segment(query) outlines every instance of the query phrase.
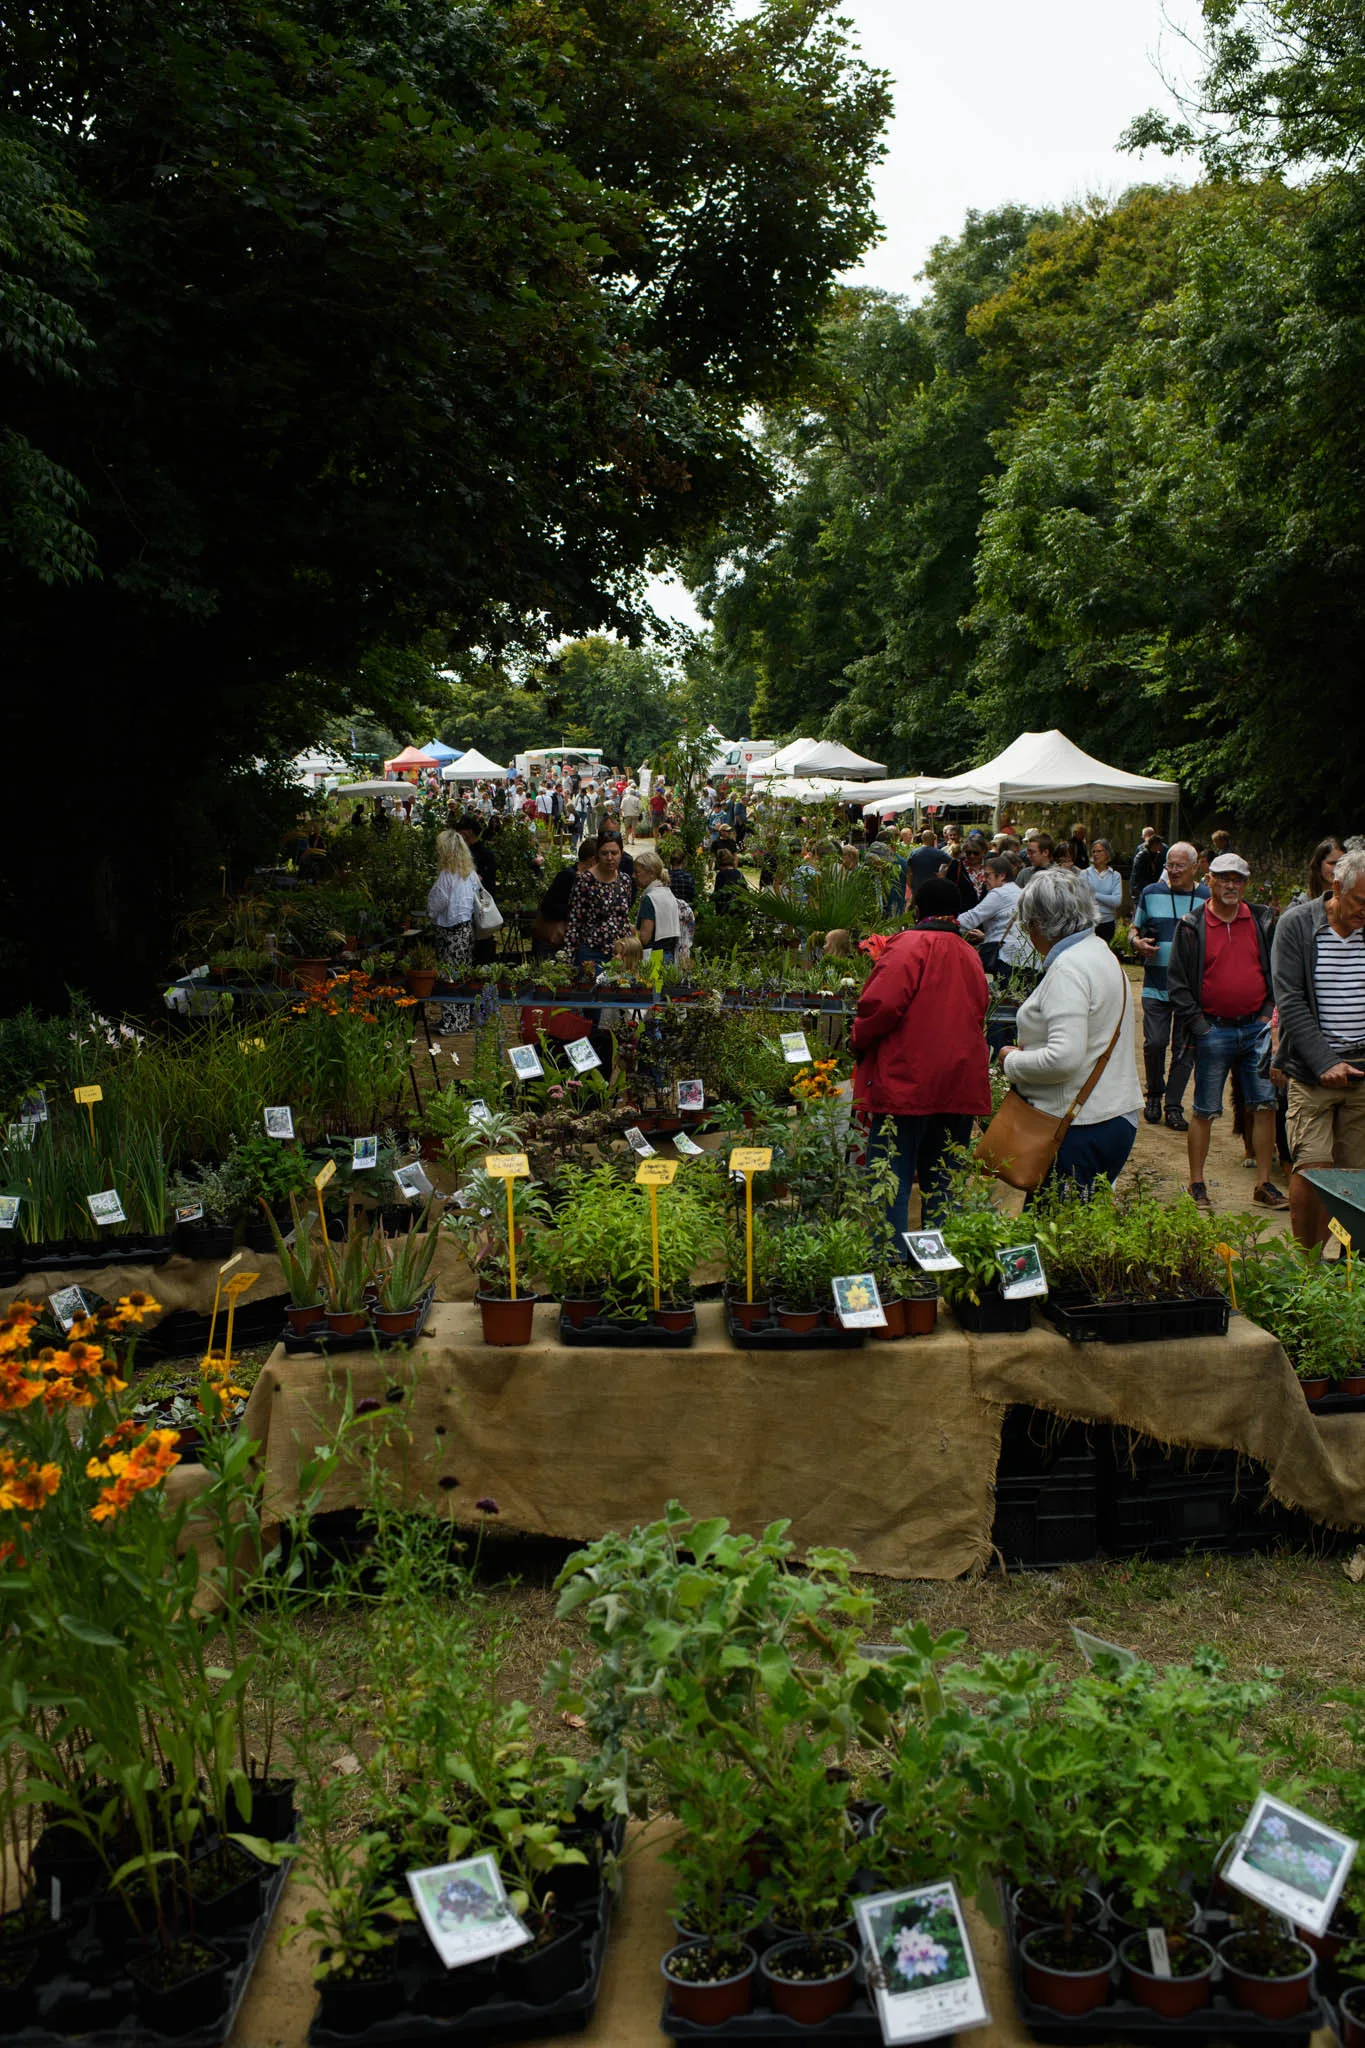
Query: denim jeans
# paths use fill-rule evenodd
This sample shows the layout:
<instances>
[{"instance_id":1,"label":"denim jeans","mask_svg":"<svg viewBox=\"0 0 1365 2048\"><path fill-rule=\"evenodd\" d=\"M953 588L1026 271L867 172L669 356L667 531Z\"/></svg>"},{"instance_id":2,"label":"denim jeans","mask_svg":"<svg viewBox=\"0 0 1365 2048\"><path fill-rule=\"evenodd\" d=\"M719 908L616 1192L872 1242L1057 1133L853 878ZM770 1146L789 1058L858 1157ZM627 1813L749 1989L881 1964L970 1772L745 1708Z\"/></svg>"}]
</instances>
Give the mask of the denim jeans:
<instances>
[{"instance_id":1,"label":"denim jeans","mask_svg":"<svg viewBox=\"0 0 1365 2048\"><path fill-rule=\"evenodd\" d=\"M917 1179L923 1194L923 1214L926 1227L938 1226L946 1173L942 1156L947 1145L965 1146L970 1142L973 1120L972 1115L897 1116L893 1118L873 1116L867 1155L869 1165L888 1151L898 1184L888 1212L892 1228L898 1234L908 1229L910 1192ZM889 1139L882 1134L884 1125L893 1126Z\"/></svg>"},{"instance_id":2,"label":"denim jeans","mask_svg":"<svg viewBox=\"0 0 1365 2048\"><path fill-rule=\"evenodd\" d=\"M1211 1119L1221 1114L1224 1092L1229 1072L1234 1071L1239 1079L1245 1104L1252 1109L1276 1108L1277 1098L1274 1086L1260 1068L1270 1041L1270 1021L1252 1016L1231 1024L1211 1024L1206 1033L1195 1042L1194 1116Z\"/></svg>"},{"instance_id":3,"label":"denim jeans","mask_svg":"<svg viewBox=\"0 0 1365 2048\"><path fill-rule=\"evenodd\" d=\"M1112 1182L1117 1179L1131 1152L1136 1138L1136 1125L1125 1115L1086 1125L1072 1125L1062 1143L1048 1179L1072 1182L1078 1195L1089 1197L1098 1176L1104 1175Z\"/></svg>"}]
</instances>

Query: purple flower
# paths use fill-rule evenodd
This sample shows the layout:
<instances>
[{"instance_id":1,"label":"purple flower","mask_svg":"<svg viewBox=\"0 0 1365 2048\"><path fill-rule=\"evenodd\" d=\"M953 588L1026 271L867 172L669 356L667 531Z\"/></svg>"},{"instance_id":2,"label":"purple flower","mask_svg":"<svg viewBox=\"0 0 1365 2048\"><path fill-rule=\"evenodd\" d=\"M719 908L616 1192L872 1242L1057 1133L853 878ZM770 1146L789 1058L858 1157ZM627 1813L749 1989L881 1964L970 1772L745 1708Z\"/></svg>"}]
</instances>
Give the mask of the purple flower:
<instances>
[{"instance_id":1,"label":"purple flower","mask_svg":"<svg viewBox=\"0 0 1365 2048\"><path fill-rule=\"evenodd\" d=\"M367 1397L357 1402L355 1412L357 1416L367 1415L380 1412L381 1404L379 1400L372 1397Z\"/></svg>"},{"instance_id":2,"label":"purple flower","mask_svg":"<svg viewBox=\"0 0 1365 2048\"><path fill-rule=\"evenodd\" d=\"M497 1502L489 1496L485 1496L478 1499L475 1504L478 1511L487 1515L496 1515L500 1512Z\"/></svg>"}]
</instances>

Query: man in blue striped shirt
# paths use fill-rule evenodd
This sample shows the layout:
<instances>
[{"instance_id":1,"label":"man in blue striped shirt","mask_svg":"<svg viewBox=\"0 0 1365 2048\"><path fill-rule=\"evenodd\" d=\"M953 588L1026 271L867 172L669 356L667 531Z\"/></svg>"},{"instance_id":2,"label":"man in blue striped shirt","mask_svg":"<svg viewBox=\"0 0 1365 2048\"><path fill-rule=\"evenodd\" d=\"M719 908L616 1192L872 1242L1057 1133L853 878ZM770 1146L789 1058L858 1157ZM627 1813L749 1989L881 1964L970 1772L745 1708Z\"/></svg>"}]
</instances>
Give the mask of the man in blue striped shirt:
<instances>
[{"instance_id":1,"label":"man in blue striped shirt","mask_svg":"<svg viewBox=\"0 0 1365 2048\"><path fill-rule=\"evenodd\" d=\"M1181 1133L1189 1128L1181 1104L1194 1062L1194 1046L1170 1005L1167 978L1172 943L1179 920L1210 895L1206 887L1196 882L1198 851L1186 841L1170 846L1161 877L1142 889L1134 907L1130 934L1135 952L1144 965L1143 1008L1146 1122L1158 1124L1164 1115L1167 1126ZM1166 1073L1166 1050L1170 1046L1170 1068Z\"/></svg>"}]
</instances>

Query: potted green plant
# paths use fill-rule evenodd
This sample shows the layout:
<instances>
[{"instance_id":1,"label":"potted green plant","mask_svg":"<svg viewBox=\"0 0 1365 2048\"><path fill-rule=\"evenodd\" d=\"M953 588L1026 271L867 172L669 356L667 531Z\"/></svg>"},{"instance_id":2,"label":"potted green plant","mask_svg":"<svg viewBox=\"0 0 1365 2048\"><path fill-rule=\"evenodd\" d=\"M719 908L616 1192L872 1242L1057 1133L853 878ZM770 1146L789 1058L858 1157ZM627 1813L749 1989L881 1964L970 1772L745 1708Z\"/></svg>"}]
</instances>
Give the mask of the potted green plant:
<instances>
[{"instance_id":1,"label":"potted green plant","mask_svg":"<svg viewBox=\"0 0 1365 2048\"><path fill-rule=\"evenodd\" d=\"M539 1231L549 1212L543 1192L530 1178L501 1179L480 1168L471 1173L465 1185L466 1206L448 1221L477 1279L476 1296L485 1342L496 1345L523 1345L530 1342L536 1297L528 1278L539 1257ZM514 1292L508 1233L508 1186L512 1188L512 1224L517 1270Z\"/></svg>"},{"instance_id":2,"label":"potted green plant","mask_svg":"<svg viewBox=\"0 0 1365 2048\"><path fill-rule=\"evenodd\" d=\"M554 1227L540 1238L537 1255L539 1273L551 1294L559 1298L564 1319L576 1328L600 1314L621 1253L620 1234L622 1219L632 1196L611 1166L589 1169L567 1164L557 1177L556 1190L561 1199L554 1215Z\"/></svg>"},{"instance_id":3,"label":"potted green plant","mask_svg":"<svg viewBox=\"0 0 1365 2048\"><path fill-rule=\"evenodd\" d=\"M406 957L406 984L408 993L421 1000L429 998L433 992L440 968L440 959L434 947L428 942L419 942L409 948Z\"/></svg>"},{"instance_id":4,"label":"potted green plant","mask_svg":"<svg viewBox=\"0 0 1365 2048\"><path fill-rule=\"evenodd\" d=\"M795 1334L806 1334L818 1328L821 1322L823 1269L821 1236L814 1225L792 1220L773 1235L772 1282L775 1317L780 1327Z\"/></svg>"},{"instance_id":5,"label":"potted green plant","mask_svg":"<svg viewBox=\"0 0 1365 2048\"><path fill-rule=\"evenodd\" d=\"M1029 1821L1017 1848L1019 1874L1037 1874L1013 1898L1021 1964L1030 1998L1062 2014L1078 2017L1108 2002L1116 1951L1097 1930L1103 1915L1103 1900L1091 1889L1090 1878L1106 1872L1112 1745L1103 1721L1059 1712L1037 1719L1021 1752Z\"/></svg>"},{"instance_id":6,"label":"potted green plant","mask_svg":"<svg viewBox=\"0 0 1365 2048\"><path fill-rule=\"evenodd\" d=\"M369 1311L369 1292L375 1272L375 1253L373 1235L358 1216L352 1202L348 1211L346 1235L340 1246L326 1254L326 1326L329 1335L340 1337L355 1335L367 1326Z\"/></svg>"},{"instance_id":7,"label":"potted green plant","mask_svg":"<svg viewBox=\"0 0 1365 2048\"><path fill-rule=\"evenodd\" d=\"M772 1311L771 1279L774 1257L774 1238L760 1214L754 1215L752 1250L753 1298L748 1300L749 1260L746 1241L744 1204L740 1200L727 1219L726 1238L726 1294L729 1313L735 1323L746 1330L771 1319Z\"/></svg>"},{"instance_id":8,"label":"potted green plant","mask_svg":"<svg viewBox=\"0 0 1365 2048\"><path fill-rule=\"evenodd\" d=\"M221 1261L232 1253L236 1232L237 1195L222 1167L202 1166L174 1175L168 1183L167 1201L171 1214L176 1218L175 1249L185 1257ZM181 1212L188 1212L185 1220L180 1220Z\"/></svg>"},{"instance_id":9,"label":"potted green plant","mask_svg":"<svg viewBox=\"0 0 1365 2048\"><path fill-rule=\"evenodd\" d=\"M286 1319L296 1336L308 1336L327 1319L327 1304L324 1298L324 1281L327 1276L325 1252L313 1239L315 1218L311 1211L301 1207L297 1195L291 1194L290 1205L293 1227L288 1238L281 1230L268 1204L261 1197L261 1205L270 1229L289 1301L285 1311Z\"/></svg>"},{"instance_id":10,"label":"potted green plant","mask_svg":"<svg viewBox=\"0 0 1365 2048\"><path fill-rule=\"evenodd\" d=\"M852 1931L851 1896L857 1876L858 1847L847 1813L852 1790L846 1773L829 1770L823 1746L804 1735L782 1741L780 1749L770 1740L765 1755L763 1814L770 1844L769 1871L759 1888L778 1939L760 1958L760 1970L775 2010L807 2025L828 2019L851 2002L857 1951L847 1937ZM769 1706L761 1717L771 1726L782 1710Z\"/></svg>"},{"instance_id":11,"label":"potted green plant","mask_svg":"<svg viewBox=\"0 0 1365 2048\"><path fill-rule=\"evenodd\" d=\"M419 1224L399 1240L380 1238L376 1265L380 1297L373 1313L376 1328L385 1335L407 1334L415 1330L420 1322L439 1239L438 1229L433 1226L433 1201L428 1201Z\"/></svg>"},{"instance_id":12,"label":"potted green plant","mask_svg":"<svg viewBox=\"0 0 1365 2048\"><path fill-rule=\"evenodd\" d=\"M1019 1219L1005 1215L988 1202L963 1208L951 1205L941 1225L946 1246L959 1261L959 1268L940 1275L942 1294L964 1329L985 1333L1022 1332L1031 1326L1031 1305L1028 1300L1008 1301L1003 1297L1003 1271L997 1254L1019 1236Z\"/></svg>"},{"instance_id":13,"label":"potted green plant","mask_svg":"<svg viewBox=\"0 0 1365 2048\"><path fill-rule=\"evenodd\" d=\"M722 1731L691 1729L688 1740L670 1745L660 1758L663 1789L682 1830L663 1857L675 1871L674 1922L682 1940L660 1962L671 2009L680 2019L713 2026L752 2009L757 1954L751 1941L761 1909L743 1887L746 1851L752 1831L752 1781L727 1751Z\"/></svg>"}]
</instances>

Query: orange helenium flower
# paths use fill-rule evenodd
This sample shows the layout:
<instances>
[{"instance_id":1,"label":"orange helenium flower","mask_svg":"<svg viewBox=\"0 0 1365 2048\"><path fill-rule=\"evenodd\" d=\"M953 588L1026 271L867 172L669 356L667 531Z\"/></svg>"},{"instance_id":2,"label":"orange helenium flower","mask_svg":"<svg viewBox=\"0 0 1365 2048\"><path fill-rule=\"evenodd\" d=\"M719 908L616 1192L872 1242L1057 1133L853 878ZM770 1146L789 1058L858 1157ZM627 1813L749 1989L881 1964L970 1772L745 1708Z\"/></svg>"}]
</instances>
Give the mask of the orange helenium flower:
<instances>
[{"instance_id":1,"label":"orange helenium flower","mask_svg":"<svg viewBox=\"0 0 1365 2048\"><path fill-rule=\"evenodd\" d=\"M106 1460L90 1459L87 1464L87 1476L107 1480L90 1512L92 1520L100 1521L111 1518L124 1510L137 1495L158 1485L180 1459L176 1447L180 1432L173 1430L154 1430L128 1452L114 1451Z\"/></svg>"},{"instance_id":2,"label":"orange helenium flower","mask_svg":"<svg viewBox=\"0 0 1365 2048\"><path fill-rule=\"evenodd\" d=\"M61 1467L53 1462L40 1466L0 1450L0 1509L32 1514L38 1511L57 1490L61 1480Z\"/></svg>"}]
</instances>

